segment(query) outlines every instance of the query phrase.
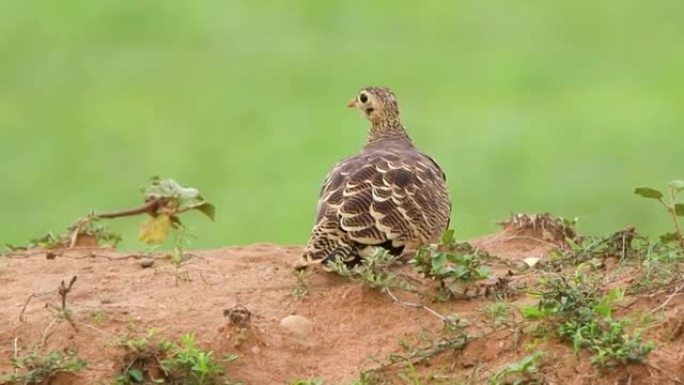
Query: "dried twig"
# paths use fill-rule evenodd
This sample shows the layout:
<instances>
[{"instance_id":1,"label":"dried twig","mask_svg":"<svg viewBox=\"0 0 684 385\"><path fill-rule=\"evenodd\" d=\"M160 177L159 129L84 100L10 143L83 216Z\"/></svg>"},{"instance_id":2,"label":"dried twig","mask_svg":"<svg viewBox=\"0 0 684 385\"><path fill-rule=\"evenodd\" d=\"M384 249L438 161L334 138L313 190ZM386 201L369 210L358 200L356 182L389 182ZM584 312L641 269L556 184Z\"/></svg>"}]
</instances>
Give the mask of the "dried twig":
<instances>
[{"instance_id":1,"label":"dried twig","mask_svg":"<svg viewBox=\"0 0 684 385\"><path fill-rule=\"evenodd\" d=\"M401 306L410 308L414 308L423 309L427 311L441 320L446 324L452 322L446 317L425 305L421 303L416 303L399 300L390 289L387 287L382 290L390 296L393 301Z\"/></svg>"},{"instance_id":2,"label":"dried twig","mask_svg":"<svg viewBox=\"0 0 684 385\"><path fill-rule=\"evenodd\" d=\"M63 280L61 281L60 286L58 290L58 292L61 298L61 309L62 311L66 311L66 298L68 293L70 292L73 285L77 279L77 276L73 276L68 285L68 286L65 285L65 281Z\"/></svg>"},{"instance_id":3,"label":"dried twig","mask_svg":"<svg viewBox=\"0 0 684 385\"><path fill-rule=\"evenodd\" d=\"M18 316L18 320L21 324L22 323L25 321L23 317L23 313L24 314L29 303L31 299L35 297L35 294L33 293L29 295L24 304Z\"/></svg>"},{"instance_id":4,"label":"dried twig","mask_svg":"<svg viewBox=\"0 0 684 385\"><path fill-rule=\"evenodd\" d=\"M41 345L44 348L46 344L48 339L52 333L50 330L58 321L58 318L54 317L52 320L48 325L44 331L43 334Z\"/></svg>"},{"instance_id":5,"label":"dried twig","mask_svg":"<svg viewBox=\"0 0 684 385\"><path fill-rule=\"evenodd\" d=\"M684 384L681 380L673 376L662 368L652 363L648 362L644 362L644 363L649 369L653 369L659 372L665 377L674 382L678 384Z\"/></svg>"},{"instance_id":6,"label":"dried twig","mask_svg":"<svg viewBox=\"0 0 684 385\"><path fill-rule=\"evenodd\" d=\"M683 288L684 290L684 284L681 284L674 289L673 293L669 295L663 303L650 311L649 314L652 314L668 305L671 300L676 296L683 293L680 293Z\"/></svg>"}]
</instances>

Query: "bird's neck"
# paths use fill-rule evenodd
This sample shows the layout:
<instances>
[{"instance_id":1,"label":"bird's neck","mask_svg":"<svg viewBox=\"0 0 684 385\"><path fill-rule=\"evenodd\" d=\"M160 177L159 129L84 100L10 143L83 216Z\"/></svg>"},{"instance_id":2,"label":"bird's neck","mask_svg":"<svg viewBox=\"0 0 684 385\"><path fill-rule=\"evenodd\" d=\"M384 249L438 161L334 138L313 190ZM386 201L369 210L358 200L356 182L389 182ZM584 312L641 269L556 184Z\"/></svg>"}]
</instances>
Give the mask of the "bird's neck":
<instances>
[{"instance_id":1,"label":"bird's neck","mask_svg":"<svg viewBox=\"0 0 684 385\"><path fill-rule=\"evenodd\" d=\"M373 122L368 133L367 144L373 144L385 140L405 140L410 143L412 142L411 138L408 135L402 123L397 119L389 119L387 120L382 120L377 122Z\"/></svg>"}]
</instances>

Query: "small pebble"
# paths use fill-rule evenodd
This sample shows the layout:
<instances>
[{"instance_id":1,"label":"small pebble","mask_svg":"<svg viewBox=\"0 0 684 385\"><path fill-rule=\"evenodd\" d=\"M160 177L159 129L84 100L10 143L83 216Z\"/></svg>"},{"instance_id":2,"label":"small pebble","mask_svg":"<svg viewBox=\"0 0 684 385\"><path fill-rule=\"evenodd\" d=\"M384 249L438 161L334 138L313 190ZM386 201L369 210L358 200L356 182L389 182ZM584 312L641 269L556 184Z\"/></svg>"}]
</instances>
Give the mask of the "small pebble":
<instances>
[{"instance_id":1,"label":"small pebble","mask_svg":"<svg viewBox=\"0 0 684 385\"><path fill-rule=\"evenodd\" d=\"M280 326L295 337L303 339L307 337L312 333L313 329L313 322L307 318L303 316L297 315L290 315L283 318L280 322Z\"/></svg>"},{"instance_id":2,"label":"small pebble","mask_svg":"<svg viewBox=\"0 0 684 385\"><path fill-rule=\"evenodd\" d=\"M148 268L153 266L154 264L154 260L150 258L144 258L139 262L141 267L144 268Z\"/></svg>"}]
</instances>

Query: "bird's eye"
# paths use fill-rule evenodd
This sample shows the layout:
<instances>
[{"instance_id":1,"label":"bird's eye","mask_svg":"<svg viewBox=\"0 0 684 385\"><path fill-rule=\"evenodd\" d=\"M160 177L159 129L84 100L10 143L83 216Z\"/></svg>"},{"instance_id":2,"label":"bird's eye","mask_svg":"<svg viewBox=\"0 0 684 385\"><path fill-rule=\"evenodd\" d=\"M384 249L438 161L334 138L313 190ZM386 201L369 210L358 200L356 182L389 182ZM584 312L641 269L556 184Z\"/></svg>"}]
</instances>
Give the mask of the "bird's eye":
<instances>
[{"instance_id":1,"label":"bird's eye","mask_svg":"<svg viewBox=\"0 0 684 385\"><path fill-rule=\"evenodd\" d=\"M362 103L366 103L368 99L367 95L365 93L361 93L363 94L360 94L359 99L361 102Z\"/></svg>"}]
</instances>

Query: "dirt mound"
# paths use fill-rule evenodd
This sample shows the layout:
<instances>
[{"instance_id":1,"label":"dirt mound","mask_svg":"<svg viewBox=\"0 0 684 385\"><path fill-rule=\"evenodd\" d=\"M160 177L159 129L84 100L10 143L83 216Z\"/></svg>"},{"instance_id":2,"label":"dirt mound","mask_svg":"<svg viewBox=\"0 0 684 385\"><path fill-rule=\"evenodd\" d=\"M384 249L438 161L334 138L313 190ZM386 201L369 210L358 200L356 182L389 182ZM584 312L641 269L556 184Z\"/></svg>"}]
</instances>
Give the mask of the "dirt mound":
<instances>
[{"instance_id":1,"label":"dirt mound","mask_svg":"<svg viewBox=\"0 0 684 385\"><path fill-rule=\"evenodd\" d=\"M44 351L72 349L89 364L87 368L74 374L65 383L82 384L110 384L122 364L124 353L114 342L120 336L143 336L154 327L166 338L175 340L185 333L195 333L199 345L219 357L226 353L236 353L240 358L226 368L230 377L246 384L286 384L295 379L316 377L328 384L350 384L365 369L379 367L378 361L400 350L400 341L418 341L426 332L437 336L443 329L443 322L426 309L401 306L384 292L366 288L330 273L314 272L307 277L309 295L301 298L292 295L298 284L290 266L302 253L302 247L258 244L249 246L197 251L188 263L179 268L160 255L149 260L138 255L95 249L68 250L54 254L39 250L0 257L0 373L11 372L10 358L32 349ZM671 298L663 330L673 330L648 358L666 374L654 373L652 367L636 366L600 377L585 357L576 358L571 347L550 341L540 341L552 363L546 366L546 382L555 384L680 383L684 380L684 350L680 345L682 300ZM471 383L482 383L494 372L528 355L525 345L534 342L508 330L492 327L490 334L471 343L462 351L449 354L430 364L451 379L470 379ZM534 236L518 236L508 231L472 241L473 245L514 263L528 257L544 257L554 244ZM472 324L489 322L482 309L494 301L486 297L429 304L439 314L455 314ZM60 306L59 283L78 276L66 300L72 322L56 321L54 308ZM661 302L665 294L637 300L633 307ZM297 319L291 315L306 317L304 324L291 328L287 323ZM230 309L248 310L241 321L230 316L241 316ZM533 299L522 296L515 303L534 303ZM504 269L494 273L499 276L507 274Z\"/></svg>"}]
</instances>

